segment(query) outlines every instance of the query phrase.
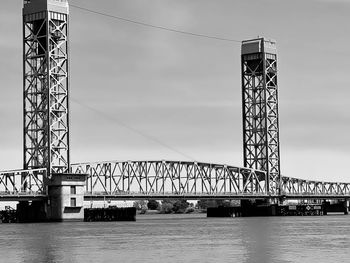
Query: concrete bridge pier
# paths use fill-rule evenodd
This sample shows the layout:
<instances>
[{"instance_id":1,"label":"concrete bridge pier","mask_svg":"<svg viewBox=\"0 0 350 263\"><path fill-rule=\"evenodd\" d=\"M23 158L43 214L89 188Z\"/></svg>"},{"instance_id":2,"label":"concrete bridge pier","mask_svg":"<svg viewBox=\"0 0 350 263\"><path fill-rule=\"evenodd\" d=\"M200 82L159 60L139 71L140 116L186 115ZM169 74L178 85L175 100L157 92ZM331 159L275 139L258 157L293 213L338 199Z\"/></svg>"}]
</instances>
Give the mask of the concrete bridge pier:
<instances>
[{"instance_id":1,"label":"concrete bridge pier","mask_svg":"<svg viewBox=\"0 0 350 263\"><path fill-rule=\"evenodd\" d=\"M84 221L84 209L83 205L84 199L84 193L86 174L52 174L52 178L47 182L48 199L47 204L47 220L52 221Z\"/></svg>"},{"instance_id":2,"label":"concrete bridge pier","mask_svg":"<svg viewBox=\"0 0 350 263\"><path fill-rule=\"evenodd\" d=\"M45 201L31 201L33 202L25 201L20 201L17 205L17 215L16 215L18 224L19 223L29 223L40 222L44 222L47 220L46 216L46 212Z\"/></svg>"},{"instance_id":3,"label":"concrete bridge pier","mask_svg":"<svg viewBox=\"0 0 350 263\"><path fill-rule=\"evenodd\" d=\"M348 215L349 213L349 199L345 199L344 202L344 215Z\"/></svg>"},{"instance_id":4,"label":"concrete bridge pier","mask_svg":"<svg viewBox=\"0 0 350 263\"><path fill-rule=\"evenodd\" d=\"M243 217L256 216L276 216L278 211L277 212L278 205L273 202L269 199L266 199L262 200L241 200L241 205L242 215Z\"/></svg>"},{"instance_id":5,"label":"concrete bridge pier","mask_svg":"<svg viewBox=\"0 0 350 263\"><path fill-rule=\"evenodd\" d=\"M327 215L329 213L340 213L344 212L344 215L348 215L349 211L349 199L342 200L344 201L339 200L336 202L332 203L329 201L324 200L322 204L323 214L323 215Z\"/></svg>"},{"instance_id":6,"label":"concrete bridge pier","mask_svg":"<svg viewBox=\"0 0 350 263\"><path fill-rule=\"evenodd\" d=\"M65 221L84 221L84 207L83 209L85 182L86 175L78 174L52 174L51 179L48 179L44 182L47 190L48 199L36 201L20 201L17 206L17 222L22 223L44 222L51 221L56 221L60 222Z\"/></svg>"},{"instance_id":7,"label":"concrete bridge pier","mask_svg":"<svg viewBox=\"0 0 350 263\"><path fill-rule=\"evenodd\" d=\"M278 216L278 204L276 200L268 199L243 199L239 201L241 203L239 207L228 207L218 206L220 207L212 206L207 208L207 217L244 217L267 216Z\"/></svg>"},{"instance_id":8,"label":"concrete bridge pier","mask_svg":"<svg viewBox=\"0 0 350 263\"><path fill-rule=\"evenodd\" d=\"M322 203L322 211L323 215L327 215L328 213L327 207L329 206L329 205L326 200L323 200Z\"/></svg>"}]
</instances>

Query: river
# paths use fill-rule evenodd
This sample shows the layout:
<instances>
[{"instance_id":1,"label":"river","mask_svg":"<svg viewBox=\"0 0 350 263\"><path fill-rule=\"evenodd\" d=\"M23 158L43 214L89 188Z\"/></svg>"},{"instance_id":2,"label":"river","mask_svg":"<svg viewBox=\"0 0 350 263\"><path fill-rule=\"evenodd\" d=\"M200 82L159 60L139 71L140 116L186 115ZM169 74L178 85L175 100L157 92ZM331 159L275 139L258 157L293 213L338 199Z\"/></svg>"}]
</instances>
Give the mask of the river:
<instances>
[{"instance_id":1,"label":"river","mask_svg":"<svg viewBox=\"0 0 350 263\"><path fill-rule=\"evenodd\" d=\"M338 215L333 215L314 217L266 217L244 218L206 218L205 214L179 215L137 215L137 222L105 222L69 223L13 224L0 224L0 262L49 262L118 262L122 263L137 262L143 263L160 262L164 263L181 262L201 263L208 262L245 262L250 263L297 262L316 263L325 262L350 262L350 216Z\"/></svg>"}]
</instances>

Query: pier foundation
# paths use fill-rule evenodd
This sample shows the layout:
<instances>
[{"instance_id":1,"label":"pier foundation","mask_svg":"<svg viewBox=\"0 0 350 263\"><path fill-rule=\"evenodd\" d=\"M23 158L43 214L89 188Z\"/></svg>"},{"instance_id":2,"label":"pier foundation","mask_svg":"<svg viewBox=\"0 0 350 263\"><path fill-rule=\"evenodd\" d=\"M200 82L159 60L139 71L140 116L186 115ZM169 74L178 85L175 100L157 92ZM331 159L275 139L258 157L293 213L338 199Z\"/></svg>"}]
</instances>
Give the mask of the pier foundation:
<instances>
[{"instance_id":1,"label":"pier foundation","mask_svg":"<svg viewBox=\"0 0 350 263\"><path fill-rule=\"evenodd\" d=\"M33 202L26 201L22 201L17 204L16 221L19 223L26 223L41 222L45 222L47 218L46 217L45 201L31 201Z\"/></svg>"},{"instance_id":2,"label":"pier foundation","mask_svg":"<svg viewBox=\"0 0 350 263\"><path fill-rule=\"evenodd\" d=\"M90 208L84 209L85 213L84 218L85 216L84 221L90 222L93 221L136 221L136 208L134 207L126 207L122 208L114 207L109 207L107 208Z\"/></svg>"},{"instance_id":3,"label":"pier foundation","mask_svg":"<svg viewBox=\"0 0 350 263\"><path fill-rule=\"evenodd\" d=\"M343 200L345 201L340 201L333 203L332 203L329 201L323 201L322 205L323 209L323 215L327 215L329 213L344 213L344 215L348 215L349 211L349 200L347 199Z\"/></svg>"},{"instance_id":4,"label":"pier foundation","mask_svg":"<svg viewBox=\"0 0 350 263\"><path fill-rule=\"evenodd\" d=\"M277 215L277 211L278 205L276 204L271 204L270 200L241 200L241 212L243 217L256 216L275 216Z\"/></svg>"},{"instance_id":5,"label":"pier foundation","mask_svg":"<svg viewBox=\"0 0 350 263\"><path fill-rule=\"evenodd\" d=\"M312 203L307 204L289 205L280 205L273 203L268 200L241 200L241 206L235 207L208 207L207 212L207 217L247 217L270 216L317 216L326 215L329 208L326 203L322 204Z\"/></svg>"},{"instance_id":6,"label":"pier foundation","mask_svg":"<svg viewBox=\"0 0 350 263\"><path fill-rule=\"evenodd\" d=\"M84 211L83 207L84 197L84 191L85 181L86 175L78 174L53 174L52 179L47 182L47 189L49 198L47 202L47 219L50 221L84 221Z\"/></svg>"},{"instance_id":7,"label":"pier foundation","mask_svg":"<svg viewBox=\"0 0 350 263\"><path fill-rule=\"evenodd\" d=\"M349 199L345 199L344 202L344 214L347 215L349 214Z\"/></svg>"},{"instance_id":8,"label":"pier foundation","mask_svg":"<svg viewBox=\"0 0 350 263\"><path fill-rule=\"evenodd\" d=\"M217 207L208 207L207 210L207 217L232 217L236 214L235 207L226 207L221 206Z\"/></svg>"}]
</instances>

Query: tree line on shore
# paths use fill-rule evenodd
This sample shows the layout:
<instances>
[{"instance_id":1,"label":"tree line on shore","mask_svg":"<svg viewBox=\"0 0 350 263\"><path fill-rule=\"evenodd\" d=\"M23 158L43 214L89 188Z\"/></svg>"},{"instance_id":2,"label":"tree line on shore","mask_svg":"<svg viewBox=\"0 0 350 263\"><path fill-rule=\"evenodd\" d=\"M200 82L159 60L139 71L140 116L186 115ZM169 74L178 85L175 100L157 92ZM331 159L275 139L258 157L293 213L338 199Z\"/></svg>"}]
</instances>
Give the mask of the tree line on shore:
<instances>
[{"instance_id":1,"label":"tree line on shore","mask_svg":"<svg viewBox=\"0 0 350 263\"><path fill-rule=\"evenodd\" d=\"M199 200L195 203L190 203L186 200L182 199L167 199L162 201L152 200L140 200L134 202L134 207L142 213L144 213L148 210L157 210L161 213L165 214L176 213L191 213L195 211L201 211L205 212L208 207L229 206L237 206L236 201L224 200Z\"/></svg>"},{"instance_id":2,"label":"tree line on shore","mask_svg":"<svg viewBox=\"0 0 350 263\"><path fill-rule=\"evenodd\" d=\"M163 200L160 202L156 200L147 200L149 201L143 200L135 201L133 206L137 208L136 209L141 211L141 213L145 213L148 210L158 210L160 214L161 213L165 214L176 213L190 213L194 211L194 209L193 204L190 203L185 200L181 199L177 200L168 199L170 200Z\"/></svg>"}]
</instances>

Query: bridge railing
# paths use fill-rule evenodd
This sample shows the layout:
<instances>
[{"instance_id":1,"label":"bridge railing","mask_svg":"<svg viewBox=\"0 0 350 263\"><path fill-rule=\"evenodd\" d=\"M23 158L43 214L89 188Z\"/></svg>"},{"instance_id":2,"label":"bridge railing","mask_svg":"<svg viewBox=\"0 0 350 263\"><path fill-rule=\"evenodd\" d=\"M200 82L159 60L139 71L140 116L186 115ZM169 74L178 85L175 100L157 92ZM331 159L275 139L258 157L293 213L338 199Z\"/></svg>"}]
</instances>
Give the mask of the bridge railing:
<instances>
[{"instance_id":1,"label":"bridge railing","mask_svg":"<svg viewBox=\"0 0 350 263\"><path fill-rule=\"evenodd\" d=\"M41 194L45 194L44 183L45 178L47 173L45 168L40 168L38 169L22 170L18 170L0 171L0 194L5 195L26 195L30 194L32 195Z\"/></svg>"},{"instance_id":2,"label":"bridge railing","mask_svg":"<svg viewBox=\"0 0 350 263\"><path fill-rule=\"evenodd\" d=\"M246 168L215 164L195 162L167 161L111 161L109 162L85 163L72 165L72 172L88 174L86 185L86 194L90 195L103 192L107 195L122 195L136 193L140 195L150 196L155 194L164 195L168 193L172 195L191 195L196 196L202 194L210 195L239 194L267 194L266 189L266 173L264 172Z\"/></svg>"}]
</instances>

